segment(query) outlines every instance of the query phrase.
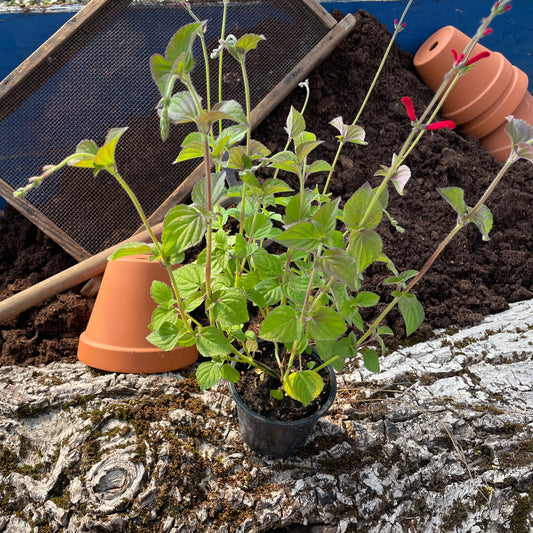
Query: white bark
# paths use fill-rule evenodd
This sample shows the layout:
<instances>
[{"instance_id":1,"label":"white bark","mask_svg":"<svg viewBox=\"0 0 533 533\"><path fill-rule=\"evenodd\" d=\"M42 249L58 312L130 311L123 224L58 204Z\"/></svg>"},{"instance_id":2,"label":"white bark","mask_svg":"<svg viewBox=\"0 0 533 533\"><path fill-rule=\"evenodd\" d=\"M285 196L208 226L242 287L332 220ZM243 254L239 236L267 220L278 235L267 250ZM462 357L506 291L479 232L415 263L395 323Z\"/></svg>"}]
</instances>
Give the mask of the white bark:
<instances>
[{"instance_id":1,"label":"white bark","mask_svg":"<svg viewBox=\"0 0 533 533\"><path fill-rule=\"evenodd\" d=\"M31 532L47 523L53 530L76 533L85 531L250 532L297 524L315 524L314 532L454 532L487 533L533 531L533 301L513 305L509 311L487 319L482 325L452 334L440 333L432 341L399 350L382 359L383 372L374 376L355 366L339 378L339 393L331 411L321 422L300 456L284 461L258 457L248 452L240 441L234 405L224 386L202 393L179 373L145 376L96 373L81 364L52 364L41 368L0 367L0 532Z\"/></svg>"}]
</instances>

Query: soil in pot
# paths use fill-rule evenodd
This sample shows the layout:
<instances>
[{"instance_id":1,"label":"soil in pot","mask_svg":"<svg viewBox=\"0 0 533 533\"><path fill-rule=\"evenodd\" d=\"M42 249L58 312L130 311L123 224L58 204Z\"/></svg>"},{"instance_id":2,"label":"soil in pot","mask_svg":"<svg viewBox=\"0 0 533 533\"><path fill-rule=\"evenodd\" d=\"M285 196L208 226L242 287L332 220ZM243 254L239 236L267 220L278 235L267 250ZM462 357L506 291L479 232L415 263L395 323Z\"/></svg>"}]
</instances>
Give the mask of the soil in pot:
<instances>
[{"instance_id":1,"label":"soil in pot","mask_svg":"<svg viewBox=\"0 0 533 533\"><path fill-rule=\"evenodd\" d=\"M241 377L235 388L241 399L251 410L265 417L281 421L298 420L311 415L318 411L327 400L331 389L331 379L327 369L323 369L320 374L324 380L324 388L318 397L312 402L306 406L286 395L282 400L275 400L269 392L280 387L279 381L268 375L256 371L254 367L247 367L239 364L238 369L241 373ZM257 359L271 368L276 369L277 365L271 344L267 344ZM302 368L307 368L307 364L311 359L307 353L301 354Z\"/></svg>"},{"instance_id":2,"label":"soil in pot","mask_svg":"<svg viewBox=\"0 0 533 533\"><path fill-rule=\"evenodd\" d=\"M504 310L508 303L533 298L533 219L530 214L533 203L533 167L523 160L509 170L488 203L495 219L490 242L483 242L476 228L470 226L463 230L415 291L425 310L426 321L410 341L431 335L432 328L445 328L453 325L468 326L479 322L484 315ZM406 161L413 173L403 198L391 193L390 213L406 231L401 235L386 224L380 228L385 250L399 269L420 268L455 222L454 212L437 193L436 187L458 186L464 188L466 202L472 206L502 166L482 149L477 139L462 136L456 131L441 130L428 133ZM420 112L433 94L419 79L412 64L413 56L394 47L359 125L365 128L368 146L347 146L341 155L338 171L330 188L333 195L348 198L364 181L371 180L381 164L390 165L391 155L397 150L411 128L400 98L409 95ZM332 160L336 150L335 131L328 123L338 115L351 122L362 101L390 38L388 30L368 14L362 14L353 31L329 57L310 74L311 97L305 116L308 129L324 142L317 151L317 157ZM36 365L59 361L75 362L78 336L86 328L93 302L80 296L79 288L59 295L0 326L0 365ZM6 205L6 217L0 220L0 300L72 265L75 261L13 209ZM306 94L298 87L261 125L253 136L275 150L283 150L286 140L282 130L291 104L300 110ZM380 283L386 273L377 270L368 273L365 287L379 293L385 303L389 293ZM143 139L132 136L131 145L122 147L134 156L128 164L144 166L138 147L144 146ZM404 337L404 325L399 313L391 313L388 324L399 338ZM323 186L325 175L316 174L307 187Z\"/></svg>"}]
</instances>

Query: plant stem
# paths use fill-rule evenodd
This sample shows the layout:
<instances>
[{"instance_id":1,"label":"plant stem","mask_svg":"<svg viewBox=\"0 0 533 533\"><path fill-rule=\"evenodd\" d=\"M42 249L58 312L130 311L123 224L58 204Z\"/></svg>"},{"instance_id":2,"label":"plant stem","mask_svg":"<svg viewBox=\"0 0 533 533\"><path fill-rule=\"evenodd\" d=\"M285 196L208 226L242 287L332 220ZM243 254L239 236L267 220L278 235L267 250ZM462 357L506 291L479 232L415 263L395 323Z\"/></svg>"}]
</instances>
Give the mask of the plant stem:
<instances>
[{"instance_id":1,"label":"plant stem","mask_svg":"<svg viewBox=\"0 0 533 533\"><path fill-rule=\"evenodd\" d=\"M142 221L158 251L159 258L164 258L162 245L155 236L148 220L137 198L131 189L116 170L108 169L109 171L125 191L134 205ZM183 318L187 316L183 302L177 285L173 275L173 271L170 265L164 262L164 266L168 273L169 277L177 304L180 316ZM184 323L189 333L194 336L194 332L188 321L184 319Z\"/></svg>"},{"instance_id":2,"label":"plant stem","mask_svg":"<svg viewBox=\"0 0 533 533\"><path fill-rule=\"evenodd\" d=\"M486 202L499 182L507 171L517 159L512 153L506 162L484 193L473 209L465 216L463 220L458 220L455 226L443 240L415 277L414 276L404 290L402 290L400 295L395 297L386 308L374 321L369 327L367 331L358 339L355 346L360 346L377 328L382 321L396 305L401 297L409 293L414 286L418 283L431 267L438 257L459 231L467 223L471 222L475 214Z\"/></svg>"},{"instance_id":3,"label":"plant stem","mask_svg":"<svg viewBox=\"0 0 533 533\"><path fill-rule=\"evenodd\" d=\"M207 223L206 240L206 262L205 266L206 288L206 297L208 301L211 296L211 270L212 248L212 221L210 216L212 211L212 197L211 174L211 166L209 146L208 133L203 133L203 140L204 161L205 171L205 185L206 207L209 218ZM210 323L213 324L213 312L210 308L209 315Z\"/></svg>"},{"instance_id":4,"label":"plant stem","mask_svg":"<svg viewBox=\"0 0 533 533\"><path fill-rule=\"evenodd\" d=\"M363 101L351 125L356 125L364 110L376 85L394 42L399 32L403 29L402 27L403 21L411 5L413 0L409 0L402 14L400 19L396 25L388 45L381 59L380 63L369 88L367 91ZM339 157L342 150L345 144L345 142L341 140L334 158L331 169L326 180L323 190L322 195L326 195L327 191Z\"/></svg>"},{"instance_id":5,"label":"plant stem","mask_svg":"<svg viewBox=\"0 0 533 533\"><path fill-rule=\"evenodd\" d=\"M222 101L223 73L223 54L224 50L222 46L219 53L219 59L218 82L218 101L221 102ZM229 0L224 0L222 22L221 26L220 39L221 42L225 36L225 30L227 17L227 13ZM219 120L218 125L218 134L222 133L222 120Z\"/></svg>"}]
</instances>

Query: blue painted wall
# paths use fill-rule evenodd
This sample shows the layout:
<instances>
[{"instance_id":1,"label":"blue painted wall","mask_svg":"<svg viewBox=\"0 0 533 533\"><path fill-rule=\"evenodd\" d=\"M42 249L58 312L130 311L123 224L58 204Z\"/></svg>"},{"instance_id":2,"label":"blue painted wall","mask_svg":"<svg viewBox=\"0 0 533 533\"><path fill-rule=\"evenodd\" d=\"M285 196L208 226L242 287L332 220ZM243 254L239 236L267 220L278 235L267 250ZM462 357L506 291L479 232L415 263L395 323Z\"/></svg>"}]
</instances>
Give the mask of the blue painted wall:
<instances>
[{"instance_id":1,"label":"blue painted wall","mask_svg":"<svg viewBox=\"0 0 533 533\"><path fill-rule=\"evenodd\" d=\"M0 13L0 80L4 78L31 54L68 20L75 13L66 11L55 13ZM5 203L4 199L0 197L0 216L2 216Z\"/></svg>"}]
</instances>

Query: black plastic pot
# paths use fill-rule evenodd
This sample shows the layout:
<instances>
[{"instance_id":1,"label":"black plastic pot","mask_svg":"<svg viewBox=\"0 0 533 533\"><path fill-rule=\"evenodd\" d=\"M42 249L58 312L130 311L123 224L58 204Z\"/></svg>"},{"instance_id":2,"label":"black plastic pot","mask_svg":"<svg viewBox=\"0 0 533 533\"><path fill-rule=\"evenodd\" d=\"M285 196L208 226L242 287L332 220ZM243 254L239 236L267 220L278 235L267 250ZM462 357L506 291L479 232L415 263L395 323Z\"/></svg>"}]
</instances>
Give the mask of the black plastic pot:
<instances>
[{"instance_id":1,"label":"black plastic pot","mask_svg":"<svg viewBox=\"0 0 533 533\"><path fill-rule=\"evenodd\" d=\"M293 456L303 446L314 429L319 418L325 415L335 400L337 386L335 374L332 366L327 367L331 379L329 396L323 406L315 413L305 418L291 421L282 421L265 417L255 412L245 405L238 394L233 383L229 383L231 393L237 405L238 416L241 434L244 441L251 450L261 455L282 458ZM320 361L318 355L313 351L314 358Z\"/></svg>"}]
</instances>

